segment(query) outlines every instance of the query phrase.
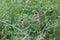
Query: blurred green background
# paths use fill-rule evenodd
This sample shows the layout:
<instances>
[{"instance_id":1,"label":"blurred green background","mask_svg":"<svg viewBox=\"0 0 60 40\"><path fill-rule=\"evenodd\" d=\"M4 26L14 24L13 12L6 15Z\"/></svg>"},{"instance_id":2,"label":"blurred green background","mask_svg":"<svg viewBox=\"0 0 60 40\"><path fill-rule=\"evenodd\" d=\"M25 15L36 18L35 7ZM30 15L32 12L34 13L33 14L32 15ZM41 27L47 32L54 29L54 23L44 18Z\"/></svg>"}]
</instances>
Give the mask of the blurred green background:
<instances>
[{"instance_id":1,"label":"blurred green background","mask_svg":"<svg viewBox=\"0 0 60 40\"><path fill-rule=\"evenodd\" d=\"M29 1L28 0L0 0L0 20L2 20L2 21L0 21L0 38L1 40L22 40L23 37L25 36L23 34L25 34L25 35L28 34L28 31L30 31L30 29L24 30L23 32L18 31L20 29L20 30L23 30L23 28L20 26L20 24L19 24L21 18L23 18L23 20L25 24L25 28L27 28L28 25L32 24L30 21L30 20L32 18L32 16L36 10L40 13L40 18L42 23L41 23L41 31L45 25L48 19L49 19L49 16L51 16L51 20L57 20L58 24L56 24L58 26L55 28L55 35L54 35L54 38L55 38L54 40L60 40L60 0L29 0ZM35 26L32 26L33 27L32 30L37 31L37 30ZM35 38L36 36L34 35L34 40L37 39ZM16 30L17 28L19 28L18 30ZM28 1L27 3L26 1ZM16 29L15 29L16 26ZM35 33L32 33L35 34ZM28 39L25 39L28 40ZM41 15L43 15L41 16ZM12 24L10 25L10 24ZM14 26L12 27L12 26ZM31 40L32 40L32 39ZM53 39L52 39L53 40Z\"/></svg>"}]
</instances>

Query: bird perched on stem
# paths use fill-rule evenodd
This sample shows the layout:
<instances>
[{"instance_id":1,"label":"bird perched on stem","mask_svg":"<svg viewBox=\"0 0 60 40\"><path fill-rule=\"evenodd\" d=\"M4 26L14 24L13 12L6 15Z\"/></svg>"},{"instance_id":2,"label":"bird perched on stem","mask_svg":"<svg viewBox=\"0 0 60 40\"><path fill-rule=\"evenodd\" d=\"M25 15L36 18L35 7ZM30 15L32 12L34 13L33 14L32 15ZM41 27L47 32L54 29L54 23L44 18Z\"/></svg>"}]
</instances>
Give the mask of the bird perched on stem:
<instances>
[{"instance_id":1,"label":"bird perched on stem","mask_svg":"<svg viewBox=\"0 0 60 40\"><path fill-rule=\"evenodd\" d=\"M24 27L24 24L23 19L20 19L20 26Z\"/></svg>"},{"instance_id":2,"label":"bird perched on stem","mask_svg":"<svg viewBox=\"0 0 60 40\"><path fill-rule=\"evenodd\" d=\"M38 11L36 11L33 15L31 20L32 24L36 25L36 26L39 32L40 30L40 20L39 16L40 16Z\"/></svg>"},{"instance_id":3,"label":"bird perched on stem","mask_svg":"<svg viewBox=\"0 0 60 40\"><path fill-rule=\"evenodd\" d=\"M32 20L37 20L39 17L39 13L37 12L36 11L32 17Z\"/></svg>"}]
</instances>

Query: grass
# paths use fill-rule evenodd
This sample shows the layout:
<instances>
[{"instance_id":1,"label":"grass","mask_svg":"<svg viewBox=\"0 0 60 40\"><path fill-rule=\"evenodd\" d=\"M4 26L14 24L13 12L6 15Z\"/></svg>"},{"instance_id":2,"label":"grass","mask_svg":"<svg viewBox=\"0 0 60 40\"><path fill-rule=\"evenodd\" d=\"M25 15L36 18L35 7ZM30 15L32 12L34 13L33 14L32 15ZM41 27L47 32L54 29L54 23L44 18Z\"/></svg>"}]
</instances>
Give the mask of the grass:
<instances>
[{"instance_id":1,"label":"grass","mask_svg":"<svg viewBox=\"0 0 60 40\"><path fill-rule=\"evenodd\" d=\"M45 26L48 23L50 25L48 22L49 19L53 21L51 21L52 25L54 20L59 19L57 20L58 24L56 24L57 26L56 29L55 29L56 31L55 31L55 35L54 35L55 36L55 39L54 40L60 40L60 0L29 0L29 2L28 3L25 2L25 0L0 0L0 38L1 40L4 40L4 39L7 40L8 39L8 40L21 40L24 39L24 38L26 35L29 34L30 31L32 30L32 31L35 31L35 32L32 32L32 36L35 38L33 40L36 40L37 39L37 36L36 36L36 31L38 31L37 27L35 25L37 25L37 24L35 24L36 22L33 23L30 22L33 15L35 13L36 10L40 13L40 20L41 22L40 23L42 24L40 26L41 26L41 31ZM24 30L24 28L21 27L19 23L20 23L20 20L21 18L23 19L25 25L24 26L25 26L25 28L27 28L27 30ZM32 24L30 28L28 28L29 25ZM26 40L30 39L30 38L26 38ZM24 30L22 33L21 30ZM48 32L46 32L48 34ZM24 33L26 33L24 34ZM47 37L48 38L48 37ZM32 38L31 38L32 39ZM53 40L53 39L52 39Z\"/></svg>"}]
</instances>

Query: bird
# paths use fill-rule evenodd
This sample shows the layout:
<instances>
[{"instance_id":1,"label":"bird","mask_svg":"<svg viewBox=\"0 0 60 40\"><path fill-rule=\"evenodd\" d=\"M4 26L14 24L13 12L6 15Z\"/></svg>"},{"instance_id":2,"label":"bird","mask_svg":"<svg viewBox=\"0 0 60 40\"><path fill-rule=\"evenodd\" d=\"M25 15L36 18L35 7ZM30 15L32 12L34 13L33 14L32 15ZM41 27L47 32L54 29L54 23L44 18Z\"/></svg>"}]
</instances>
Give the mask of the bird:
<instances>
[{"instance_id":1,"label":"bird","mask_svg":"<svg viewBox=\"0 0 60 40\"><path fill-rule=\"evenodd\" d=\"M39 16L40 16L38 11L36 11L33 15L31 21L31 23L35 25L37 28L39 32L40 30L40 20Z\"/></svg>"},{"instance_id":2,"label":"bird","mask_svg":"<svg viewBox=\"0 0 60 40\"><path fill-rule=\"evenodd\" d=\"M24 24L23 19L20 19L20 26L24 27Z\"/></svg>"},{"instance_id":3,"label":"bird","mask_svg":"<svg viewBox=\"0 0 60 40\"><path fill-rule=\"evenodd\" d=\"M39 17L39 13L37 12L35 12L32 17L32 20L37 20Z\"/></svg>"}]
</instances>

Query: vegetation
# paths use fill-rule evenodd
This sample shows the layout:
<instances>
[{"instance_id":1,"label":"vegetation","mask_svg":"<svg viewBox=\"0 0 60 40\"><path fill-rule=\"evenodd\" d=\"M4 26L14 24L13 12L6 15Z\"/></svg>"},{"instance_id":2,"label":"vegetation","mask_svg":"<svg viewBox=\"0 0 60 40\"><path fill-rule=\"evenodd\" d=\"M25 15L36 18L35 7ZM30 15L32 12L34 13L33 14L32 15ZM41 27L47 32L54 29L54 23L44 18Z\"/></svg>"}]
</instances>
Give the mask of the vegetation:
<instances>
[{"instance_id":1,"label":"vegetation","mask_svg":"<svg viewBox=\"0 0 60 40\"><path fill-rule=\"evenodd\" d=\"M0 0L0 40L60 40L60 0ZM38 19L34 21L32 18L32 17L37 10L39 14L39 18ZM20 24L21 17L22 18L24 22L24 26L23 28Z\"/></svg>"}]
</instances>

